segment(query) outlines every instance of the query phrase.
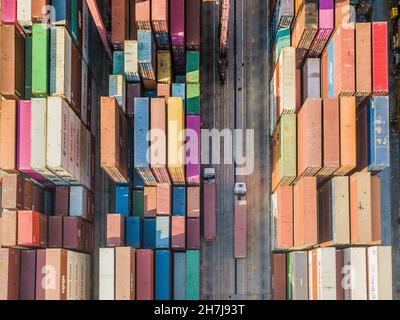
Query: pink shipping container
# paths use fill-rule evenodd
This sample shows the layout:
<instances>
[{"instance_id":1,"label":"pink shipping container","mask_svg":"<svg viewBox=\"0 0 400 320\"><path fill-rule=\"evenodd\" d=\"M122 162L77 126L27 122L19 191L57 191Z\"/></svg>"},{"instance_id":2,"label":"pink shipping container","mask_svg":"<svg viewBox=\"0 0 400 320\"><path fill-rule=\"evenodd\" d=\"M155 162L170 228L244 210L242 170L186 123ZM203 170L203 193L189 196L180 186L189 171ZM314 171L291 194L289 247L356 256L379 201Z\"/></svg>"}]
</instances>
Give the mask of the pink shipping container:
<instances>
[{"instance_id":1,"label":"pink shipping container","mask_svg":"<svg viewBox=\"0 0 400 320\"><path fill-rule=\"evenodd\" d=\"M204 241L212 241L216 239L216 210L215 206L216 196L216 185L213 183L205 183L203 189L203 194L204 222L203 226L204 230Z\"/></svg>"},{"instance_id":2,"label":"pink shipping container","mask_svg":"<svg viewBox=\"0 0 400 320\"><path fill-rule=\"evenodd\" d=\"M45 180L42 176L31 169L31 108L31 104L30 100L20 100L18 103L17 131L17 168L19 171L36 180Z\"/></svg>"},{"instance_id":3,"label":"pink shipping container","mask_svg":"<svg viewBox=\"0 0 400 320\"><path fill-rule=\"evenodd\" d=\"M196 249L200 249L200 219L198 218L190 218L188 219L187 220L187 233L186 231L187 239L187 249L190 250Z\"/></svg>"},{"instance_id":4,"label":"pink shipping container","mask_svg":"<svg viewBox=\"0 0 400 320\"><path fill-rule=\"evenodd\" d=\"M17 20L17 0L1 0L1 19L3 24L15 24Z\"/></svg>"},{"instance_id":5,"label":"pink shipping container","mask_svg":"<svg viewBox=\"0 0 400 320\"><path fill-rule=\"evenodd\" d=\"M157 187L157 199L156 197L157 205L157 215L171 215L171 189L170 185L166 184L159 184Z\"/></svg>"},{"instance_id":6,"label":"pink shipping container","mask_svg":"<svg viewBox=\"0 0 400 320\"><path fill-rule=\"evenodd\" d=\"M172 218L171 243L171 247L174 249L185 249L185 237L186 239L185 232L185 217L179 216L173 216Z\"/></svg>"},{"instance_id":7,"label":"pink shipping container","mask_svg":"<svg viewBox=\"0 0 400 320\"><path fill-rule=\"evenodd\" d=\"M172 45L174 46L185 47L185 0L170 0L170 19L171 37Z\"/></svg>"},{"instance_id":8,"label":"pink shipping container","mask_svg":"<svg viewBox=\"0 0 400 320\"><path fill-rule=\"evenodd\" d=\"M244 200L239 200L235 202L234 225L234 259L247 258L247 202Z\"/></svg>"},{"instance_id":9,"label":"pink shipping container","mask_svg":"<svg viewBox=\"0 0 400 320\"><path fill-rule=\"evenodd\" d=\"M137 300L154 300L154 255L153 250L138 250L136 257L136 271L137 275L136 280Z\"/></svg>"},{"instance_id":10,"label":"pink shipping container","mask_svg":"<svg viewBox=\"0 0 400 320\"><path fill-rule=\"evenodd\" d=\"M387 22L374 22L372 25L372 65L373 79L373 95L388 95L388 43Z\"/></svg>"},{"instance_id":11,"label":"pink shipping container","mask_svg":"<svg viewBox=\"0 0 400 320\"><path fill-rule=\"evenodd\" d=\"M187 116L186 127L186 132L187 137L186 144L186 158L187 162L186 169L186 176L188 185L199 185L200 183L200 128L200 116L196 115Z\"/></svg>"}]
</instances>

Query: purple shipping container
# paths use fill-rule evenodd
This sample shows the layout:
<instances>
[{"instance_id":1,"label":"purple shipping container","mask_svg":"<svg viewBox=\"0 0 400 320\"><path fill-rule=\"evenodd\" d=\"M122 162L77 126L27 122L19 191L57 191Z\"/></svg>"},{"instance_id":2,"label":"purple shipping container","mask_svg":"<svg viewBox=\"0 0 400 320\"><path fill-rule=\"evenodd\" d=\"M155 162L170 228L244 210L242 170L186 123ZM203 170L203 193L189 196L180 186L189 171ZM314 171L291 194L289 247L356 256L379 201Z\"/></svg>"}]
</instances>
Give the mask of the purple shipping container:
<instances>
[{"instance_id":1,"label":"purple shipping container","mask_svg":"<svg viewBox=\"0 0 400 320\"><path fill-rule=\"evenodd\" d=\"M321 95L320 90L320 58L308 58L305 62L303 69L303 102L309 98L320 98Z\"/></svg>"},{"instance_id":2,"label":"purple shipping container","mask_svg":"<svg viewBox=\"0 0 400 320\"><path fill-rule=\"evenodd\" d=\"M170 9L171 37L172 45L174 46L185 47L185 0L171 0L170 3L171 11Z\"/></svg>"},{"instance_id":3,"label":"purple shipping container","mask_svg":"<svg viewBox=\"0 0 400 320\"><path fill-rule=\"evenodd\" d=\"M127 107L127 115L133 117L134 113L134 102L135 98L142 97L143 95L143 88L141 83L128 83L127 86L127 101L126 99Z\"/></svg>"},{"instance_id":4,"label":"purple shipping container","mask_svg":"<svg viewBox=\"0 0 400 320\"><path fill-rule=\"evenodd\" d=\"M200 116L196 115L187 116L187 120L186 133L187 137L186 148L186 158L187 162L186 169L186 176L188 185L199 185L200 183L200 128Z\"/></svg>"},{"instance_id":5,"label":"purple shipping container","mask_svg":"<svg viewBox=\"0 0 400 320\"><path fill-rule=\"evenodd\" d=\"M196 249L200 249L200 219L198 218L189 218L191 219L187 219L187 232L186 230L187 238L187 249L189 250Z\"/></svg>"},{"instance_id":6,"label":"purple shipping container","mask_svg":"<svg viewBox=\"0 0 400 320\"><path fill-rule=\"evenodd\" d=\"M35 290L36 285L35 281L36 275L36 250L21 250L21 258L20 281L20 286L19 290L20 296L20 300L35 300Z\"/></svg>"},{"instance_id":7,"label":"purple shipping container","mask_svg":"<svg viewBox=\"0 0 400 320\"><path fill-rule=\"evenodd\" d=\"M334 24L335 6L334 0L319 0L319 24L318 31L310 48L308 55L308 57L320 57L321 54L329 39L334 28Z\"/></svg>"}]
</instances>

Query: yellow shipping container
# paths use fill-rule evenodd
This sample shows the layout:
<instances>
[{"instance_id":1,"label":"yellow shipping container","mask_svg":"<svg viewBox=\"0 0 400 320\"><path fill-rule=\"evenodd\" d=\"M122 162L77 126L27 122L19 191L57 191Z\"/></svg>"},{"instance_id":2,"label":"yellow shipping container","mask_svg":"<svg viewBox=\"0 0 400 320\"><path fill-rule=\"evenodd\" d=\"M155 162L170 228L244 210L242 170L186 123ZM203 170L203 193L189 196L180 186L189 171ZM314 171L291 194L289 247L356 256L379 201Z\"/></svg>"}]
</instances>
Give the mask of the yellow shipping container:
<instances>
[{"instance_id":1,"label":"yellow shipping container","mask_svg":"<svg viewBox=\"0 0 400 320\"><path fill-rule=\"evenodd\" d=\"M157 76L157 80L159 83L163 83L170 84L171 82L171 56L169 51L165 50L161 50L157 52L158 65L157 70L158 74Z\"/></svg>"},{"instance_id":2,"label":"yellow shipping container","mask_svg":"<svg viewBox=\"0 0 400 320\"><path fill-rule=\"evenodd\" d=\"M184 142L185 144L184 121L184 109L182 99L177 97L169 97L168 102L168 170L171 176L172 180L174 184L184 184L185 182L184 165L185 155Z\"/></svg>"}]
</instances>

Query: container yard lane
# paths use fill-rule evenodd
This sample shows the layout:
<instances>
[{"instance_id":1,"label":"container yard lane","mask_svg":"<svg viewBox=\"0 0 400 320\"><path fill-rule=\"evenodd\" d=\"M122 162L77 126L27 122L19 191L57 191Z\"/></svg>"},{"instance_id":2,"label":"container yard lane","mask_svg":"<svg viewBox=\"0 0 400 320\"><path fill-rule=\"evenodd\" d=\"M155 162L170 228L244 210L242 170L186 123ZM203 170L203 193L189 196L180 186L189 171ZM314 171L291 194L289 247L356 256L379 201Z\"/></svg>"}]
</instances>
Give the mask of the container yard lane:
<instances>
[{"instance_id":1,"label":"container yard lane","mask_svg":"<svg viewBox=\"0 0 400 320\"><path fill-rule=\"evenodd\" d=\"M217 197L217 240L210 243L202 242L201 291L203 299L270 299L269 220L269 157L267 88L268 78L268 41L267 6L265 1L259 0L250 1L232 0L230 13L228 51L228 66L224 83L219 82L218 67L218 38L219 12L218 5L213 1L203 1L202 12L202 43L209 44L202 47L202 128L231 129L254 129L254 172L246 176L234 176L234 165L216 165ZM233 256L233 236L234 182L246 182L248 207L247 218L247 258L235 260ZM223 147L221 143L221 163L223 163Z\"/></svg>"}]
</instances>

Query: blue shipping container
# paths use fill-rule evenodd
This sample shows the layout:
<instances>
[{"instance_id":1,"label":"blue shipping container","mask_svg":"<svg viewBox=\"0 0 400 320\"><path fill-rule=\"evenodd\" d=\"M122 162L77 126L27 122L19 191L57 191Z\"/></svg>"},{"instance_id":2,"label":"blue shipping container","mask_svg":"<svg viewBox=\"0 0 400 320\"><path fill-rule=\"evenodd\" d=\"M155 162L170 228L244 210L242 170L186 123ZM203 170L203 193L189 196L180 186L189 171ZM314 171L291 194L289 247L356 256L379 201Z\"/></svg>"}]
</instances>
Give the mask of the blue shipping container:
<instances>
[{"instance_id":1,"label":"blue shipping container","mask_svg":"<svg viewBox=\"0 0 400 320\"><path fill-rule=\"evenodd\" d=\"M117 101L117 102L122 109L125 110L125 79L123 75L110 75L109 80L109 96L115 97ZM121 86L118 85L121 84Z\"/></svg>"},{"instance_id":2,"label":"blue shipping container","mask_svg":"<svg viewBox=\"0 0 400 320\"><path fill-rule=\"evenodd\" d=\"M186 298L186 253L182 252L179 252L174 254L174 283L173 287L174 291L174 300L185 300Z\"/></svg>"},{"instance_id":3,"label":"blue shipping container","mask_svg":"<svg viewBox=\"0 0 400 320\"><path fill-rule=\"evenodd\" d=\"M53 8L51 14L50 19L52 23L59 25L67 25L69 28L71 25L71 16L72 10L71 1L59 0L53 0L52 3Z\"/></svg>"},{"instance_id":4,"label":"blue shipping container","mask_svg":"<svg viewBox=\"0 0 400 320\"><path fill-rule=\"evenodd\" d=\"M122 51L114 51L113 56L113 74L116 75L124 75L124 52Z\"/></svg>"},{"instance_id":5,"label":"blue shipping container","mask_svg":"<svg viewBox=\"0 0 400 320\"><path fill-rule=\"evenodd\" d=\"M155 39L157 48L161 50L168 50L169 48L169 34L167 33L155 33Z\"/></svg>"},{"instance_id":6,"label":"blue shipping container","mask_svg":"<svg viewBox=\"0 0 400 320\"><path fill-rule=\"evenodd\" d=\"M150 127L149 98L135 98L134 110L134 163L135 167L140 166L148 167L149 164L146 157L149 144L147 140L147 135L149 131Z\"/></svg>"},{"instance_id":7,"label":"blue shipping container","mask_svg":"<svg viewBox=\"0 0 400 320\"><path fill-rule=\"evenodd\" d=\"M380 171L388 167L390 163L389 130L390 130L389 119L389 97L385 96L376 96L371 98L368 107L367 117L368 153L368 170L374 172Z\"/></svg>"},{"instance_id":8,"label":"blue shipping container","mask_svg":"<svg viewBox=\"0 0 400 320\"><path fill-rule=\"evenodd\" d=\"M86 214L84 206L84 201L85 191L86 191L83 186L71 186L70 188L69 199L70 203L69 207L69 215L73 217L82 217L86 215Z\"/></svg>"},{"instance_id":9,"label":"blue shipping container","mask_svg":"<svg viewBox=\"0 0 400 320\"><path fill-rule=\"evenodd\" d=\"M178 97L182 98L183 106L185 106L186 100L185 102L186 96L186 91L185 84L183 83L173 83L172 86L172 97Z\"/></svg>"},{"instance_id":10,"label":"blue shipping container","mask_svg":"<svg viewBox=\"0 0 400 320\"><path fill-rule=\"evenodd\" d=\"M157 92L153 90L147 90L144 92L144 96L150 98L157 98Z\"/></svg>"},{"instance_id":11,"label":"blue shipping container","mask_svg":"<svg viewBox=\"0 0 400 320\"><path fill-rule=\"evenodd\" d=\"M138 38L138 62L141 63L152 63L154 55L153 54L155 51L154 42L152 38L152 31L144 30L138 30L137 34Z\"/></svg>"},{"instance_id":12,"label":"blue shipping container","mask_svg":"<svg viewBox=\"0 0 400 320\"><path fill-rule=\"evenodd\" d=\"M173 187L173 215L176 216L185 216L186 210L186 188L184 187Z\"/></svg>"},{"instance_id":13,"label":"blue shipping container","mask_svg":"<svg viewBox=\"0 0 400 320\"><path fill-rule=\"evenodd\" d=\"M136 170L133 170L133 180L134 188L137 189L144 189L144 181L142 177L138 174Z\"/></svg>"},{"instance_id":14,"label":"blue shipping container","mask_svg":"<svg viewBox=\"0 0 400 320\"><path fill-rule=\"evenodd\" d=\"M157 250L155 254L155 296L156 300L171 300L171 290L170 286L171 280L171 267L170 252L167 250Z\"/></svg>"},{"instance_id":15,"label":"blue shipping container","mask_svg":"<svg viewBox=\"0 0 400 320\"><path fill-rule=\"evenodd\" d=\"M170 246L170 231L169 233L170 227L170 217L161 216L157 216L159 217L156 217L156 248L164 249L165 248L169 248Z\"/></svg>"},{"instance_id":16,"label":"blue shipping container","mask_svg":"<svg viewBox=\"0 0 400 320\"><path fill-rule=\"evenodd\" d=\"M143 247L146 249L155 249L156 245L156 219L154 218L147 219L146 217L143 222Z\"/></svg>"},{"instance_id":17,"label":"blue shipping container","mask_svg":"<svg viewBox=\"0 0 400 320\"><path fill-rule=\"evenodd\" d=\"M127 216L129 216L130 212L129 207L129 187L127 186L117 186L115 189L115 213L118 213Z\"/></svg>"},{"instance_id":18,"label":"blue shipping container","mask_svg":"<svg viewBox=\"0 0 400 320\"><path fill-rule=\"evenodd\" d=\"M328 97L333 97L335 96L334 89L335 89L334 84L334 45L332 40L331 40L328 45L327 52L328 75L327 73L328 80Z\"/></svg>"},{"instance_id":19,"label":"blue shipping container","mask_svg":"<svg viewBox=\"0 0 400 320\"><path fill-rule=\"evenodd\" d=\"M126 245L130 247L137 248L141 248L142 229L141 225L141 221L140 217L134 216L128 216L130 217L126 217L125 224L125 233Z\"/></svg>"}]
</instances>

